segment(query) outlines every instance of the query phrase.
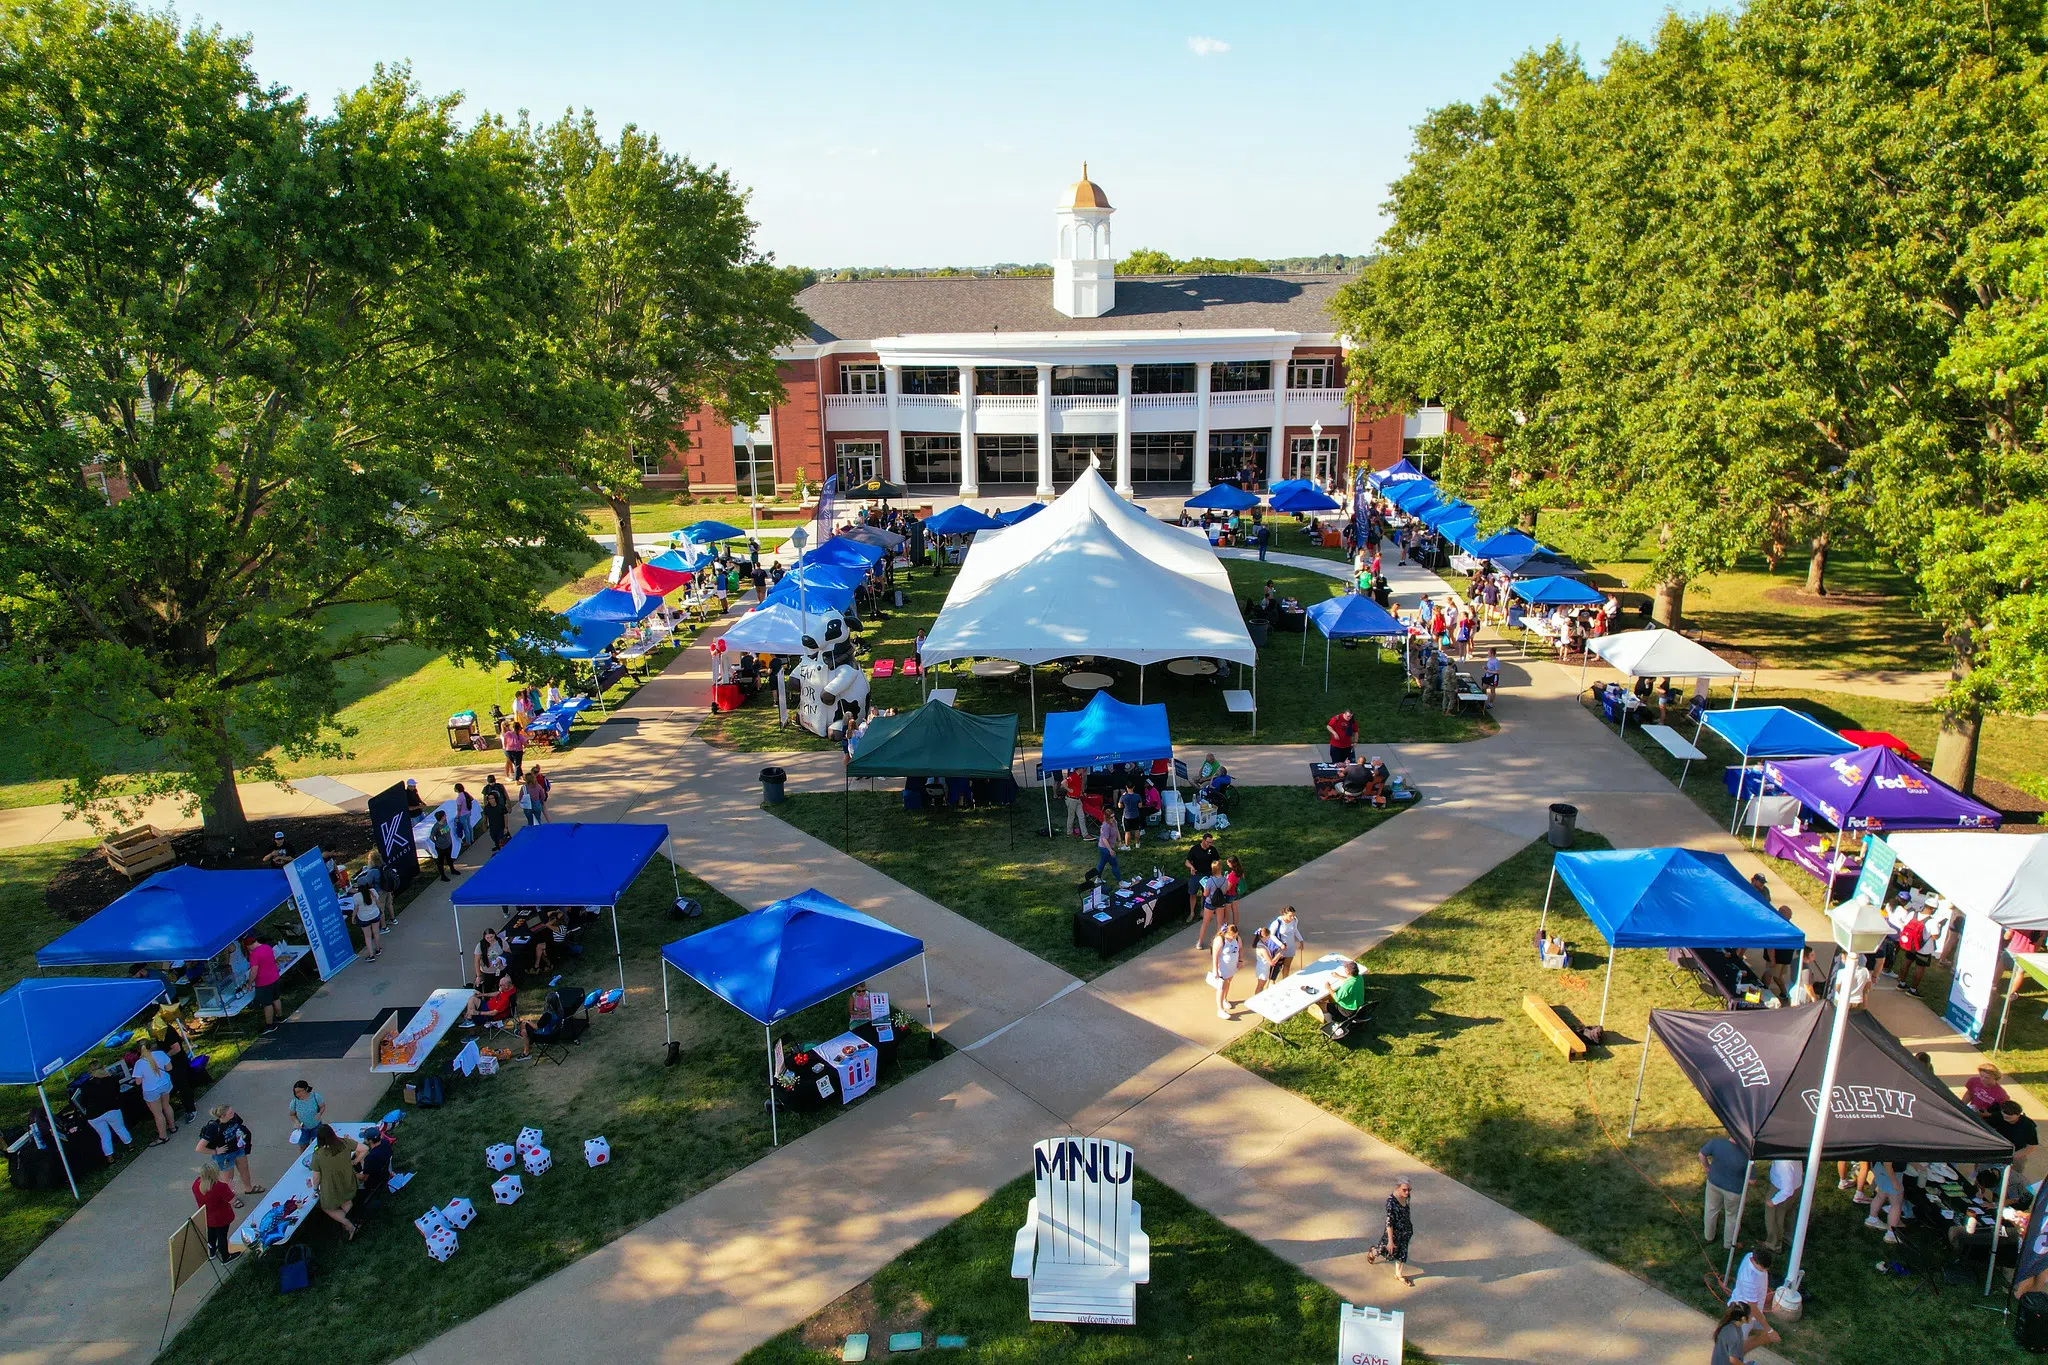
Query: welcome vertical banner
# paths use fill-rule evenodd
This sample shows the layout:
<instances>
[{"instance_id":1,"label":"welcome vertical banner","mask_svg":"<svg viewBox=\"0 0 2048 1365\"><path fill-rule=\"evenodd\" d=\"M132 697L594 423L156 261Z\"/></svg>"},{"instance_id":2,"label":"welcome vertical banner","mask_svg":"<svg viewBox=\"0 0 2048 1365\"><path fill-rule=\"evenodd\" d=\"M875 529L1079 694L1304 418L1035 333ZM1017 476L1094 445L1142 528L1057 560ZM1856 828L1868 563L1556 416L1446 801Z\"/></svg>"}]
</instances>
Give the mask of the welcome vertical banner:
<instances>
[{"instance_id":1,"label":"welcome vertical banner","mask_svg":"<svg viewBox=\"0 0 2048 1365\"><path fill-rule=\"evenodd\" d=\"M2003 928L1987 914L1972 914L1966 918L1947 1004L1943 1019L1974 1042L1979 1038L1990 1013L2003 934Z\"/></svg>"},{"instance_id":2,"label":"welcome vertical banner","mask_svg":"<svg viewBox=\"0 0 2048 1365\"><path fill-rule=\"evenodd\" d=\"M322 981L330 978L355 960L355 950L339 904L339 898L326 868L324 854L317 846L286 865L284 870Z\"/></svg>"}]
</instances>

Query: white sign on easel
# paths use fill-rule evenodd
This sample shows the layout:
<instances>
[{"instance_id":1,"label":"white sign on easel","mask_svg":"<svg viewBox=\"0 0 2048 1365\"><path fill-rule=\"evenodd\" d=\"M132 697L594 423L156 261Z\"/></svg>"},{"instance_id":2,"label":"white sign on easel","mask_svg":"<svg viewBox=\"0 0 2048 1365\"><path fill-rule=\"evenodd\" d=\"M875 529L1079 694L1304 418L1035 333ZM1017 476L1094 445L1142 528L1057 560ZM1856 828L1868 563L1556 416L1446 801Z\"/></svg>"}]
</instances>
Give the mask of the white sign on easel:
<instances>
[{"instance_id":1,"label":"white sign on easel","mask_svg":"<svg viewBox=\"0 0 2048 1365\"><path fill-rule=\"evenodd\" d=\"M1338 1365L1401 1365L1403 1347L1403 1312L1382 1310L1343 1303L1340 1308L1340 1324Z\"/></svg>"}]
</instances>

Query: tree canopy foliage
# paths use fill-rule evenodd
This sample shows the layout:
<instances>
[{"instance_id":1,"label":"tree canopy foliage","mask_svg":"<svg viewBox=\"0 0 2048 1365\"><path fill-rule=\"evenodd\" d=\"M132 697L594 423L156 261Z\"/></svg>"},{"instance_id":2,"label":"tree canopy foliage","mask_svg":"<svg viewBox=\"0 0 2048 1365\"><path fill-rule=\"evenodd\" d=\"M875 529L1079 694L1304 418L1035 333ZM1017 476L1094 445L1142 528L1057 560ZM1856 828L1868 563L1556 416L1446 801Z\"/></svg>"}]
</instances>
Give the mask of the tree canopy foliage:
<instances>
[{"instance_id":1,"label":"tree canopy foliage","mask_svg":"<svg viewBox=\"0 0 2048 1365\"><path fill-rule=\"evenodd\" d=\"M529 137L489 116L458 123L456 100L424 96L404 69L382 70L324 114L253 74L246 42L107 0L35 0L0 12L0 650L13 714L82 807L110 794L88 732L104 725L155 757L131 795L180 795L204 806L209 830L230 839L243 823L235 776L275 776L271 755L339 754L347 737L335 728L339 664L408 641L479 662L550 624L539 589L595 552L575 513L600 439L658 437L663 417L592 339L591 251L561 241L561 225ZM757 302L706 283L707 328L758 329ZM691 399L759 385L760 372L705 364ZM723 181L709 186L724 241L745 241L750 231ZM705 263L696 240L682 244L682 271Z\"/></svg>"},{"instance_id":2,"label":"tree canopy foliage","mask_svg":"<svg viewBox=\"0 0 2048 1365\"><path fill-rule=\"evenodd\" d=\"M1757 0L1738 13L1668 18L1649 45L1622 43L1597 77L1561 46L1525 55L1483 101L1436 110L1419 129L1407 172L1395 185L1383 254L1346 290L1339 308L1355 341L1354 381L1374 404L1438 397L1461 412L1473 433L1447 453L1445 475L1501 519L1561 506L1583 509L1619 548L1647 538L1655 548L1646 576L1666 620L1678 620L1687 581L1731 564L1743 550L1805 544L1819 590L1829 546L1854 537L1916 575L1922 608L1944 625L1955 654L1939 773L1968 784L1982 711L2038 708L2044 632L2032 555L2015 555L2043 496L2042 430L2044 169L2041 79L2048 40L2038 6L1994 0Z\"/></svg>"}]
</instances>

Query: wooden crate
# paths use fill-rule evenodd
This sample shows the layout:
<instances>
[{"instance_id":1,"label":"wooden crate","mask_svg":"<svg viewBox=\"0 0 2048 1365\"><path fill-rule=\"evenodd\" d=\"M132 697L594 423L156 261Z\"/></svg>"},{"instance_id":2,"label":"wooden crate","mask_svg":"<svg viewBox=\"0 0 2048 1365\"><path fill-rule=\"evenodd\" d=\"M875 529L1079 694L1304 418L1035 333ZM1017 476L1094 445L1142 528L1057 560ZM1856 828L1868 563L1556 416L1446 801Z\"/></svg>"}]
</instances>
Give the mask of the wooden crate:
<instances>
[{"instance_id":1,"label":"wooden crate","mask_svg":"<svg viewBox=\"0 0 2048 1365\"><path fill-rule=\"evenodd\" d=\"M158 869L172 865L177 859L170 840L148 824L111 835L101 844L101 853L110 867L132 880Z\"/></svg>"}]
</instances>

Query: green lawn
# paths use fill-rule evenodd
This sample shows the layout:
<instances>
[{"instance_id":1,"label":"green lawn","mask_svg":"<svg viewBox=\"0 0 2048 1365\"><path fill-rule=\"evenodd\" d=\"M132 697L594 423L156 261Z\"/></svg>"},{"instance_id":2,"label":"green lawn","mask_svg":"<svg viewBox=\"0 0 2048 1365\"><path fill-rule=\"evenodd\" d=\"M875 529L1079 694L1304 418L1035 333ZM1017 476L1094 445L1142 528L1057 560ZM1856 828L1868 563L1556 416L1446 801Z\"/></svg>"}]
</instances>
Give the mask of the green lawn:
<instances>
[{"instance_id":1,"label":"green lawn","mask_svg":"<svg viewBox=\"0 0 2048 1365\"><path fill-rule=\"evenodd\" d=\"M1826 581L1832 595L1857 605L1817 606L1769 599L1774 590L1803 590L1807 566L1806 553L1797 550L1780 561L1774 573L1760 554L1742 554L1734 569L1688 583L1683 611L1688 626L1698 626L1713 642L1734 645L1758 657L1766 667L1919 670L1947 668L1949 662L1939 627L1913 609L1911 580L1893 568L1852 550L1832 555ZM1570 512L1546 512L1539 518L1538 537L1595 570L1589 581L1602 588L1616 589L1635 586L1649 558L1647 543L1617 554L1598 539L1584 519ZM1627 595L1632 606L1640 589Z\"/></svg>"},{"instance_id":2,"label":"green lawn","mask_svg":"<svg viewBox=\"0 0 2048 1365\"><path fill-rule=\"evenodd\" d=\"M1096 1327L1028 1321L1025 1283L1010 1277L1011 1247L1033 1189L1028 1175L1009 1183L974 1210L890 1262L871 1279L806 1322L741 1357L737 1365L820 1365L840 1359L840 1346L850 1331L870 1334L870 1359L890 1359L885 1344L888 1332L922 1331L928 1349L939 1334L964 1335L968 1346L938 1356L941 1360L1009 1365L1155 1365L1252 1360L1273 1365L1324 1365L1336 1355L1339 1297L1257 1243L1237 1233L1140 1169L1133 1185L1151 1245L1151 1280L1137 1289L1136 1326ZM1421 1365L1429 1358L1409 1345L1403 1362Z\"/></svg>"},{"instance_id":3,"label":"green lawn","mask_svg":"<svg viewBox=\"0 0 2048 1365\"><path fill-rule=\"evenodd\" d=\"M1597 1018L1608 950L1567 893L1554 900L1549 923L1573 946L1574 970L1560 973L1536 967L1530 948L1544 897L1552 852L1538 842L1362 957L1379 1010L1373 1040L1355 1051L1327 1041L1307 1023L1246 1034L1225 1055L1708 1313L1717 1313L1701 1278L1723 1262L1700 1243L1701 1179L1697 1149L1720 1129L1663 1049L1650 1054L1635 1139L1625 1137L1649 1008L1705 1008L1703 993L1655 951L1624 951L1615 963L1607 1045L1588 1060L1566 1063L1521 1011L1522 994L1532 989L1583 1023ZM1967 1286L1897 1296L1871 1274L1882 1247L1876 1233L1861 1227L1862 1210L1827 1179L1817 1200L1809 1245L1806 1318L1787 1331L1783 1354L1807 1362L2018 1360L2007 1325ZM1762 1239L1761 1210L1751 1201L1744 1244ZM1605 840L1582 832L1578 847L1606 847ZM1419 1264L1429 1265L1427 1246L1418 1243Z\"/></svg>"},{"instance_id":4,"label":"green lawn","mask_svg":"<svg viewBox=\"0 0 2048 1365\"><path fill-rule=\"evenodd\" d=\"M399 1133L399 1168L419 1173L349 1244L329 1220L315 1215L297 1238L315 1251L317 1270L311 1290L283 1299L276 1290L276 1259L242 1267L173 1341L161 1360L196 1365L265 1365L282 1357L309 1356L337 1365L381 1365L534 1283L758 1158L771 1144L763 1097L764 1058L759 1027L687 980L669 979L681 1064L666 1068L658 952L662 943L742 914L745 910L688 874L681 877L683 892L703 902L705 918L680 927L663 914L675 895L666 861L657 859L618 907L631 994L618 1013L597 1018L581 1046L568 1049L565 1065L509 1062L498 1076L455 1083L443 1109L410 1111ZM483 1151L492 1142L509 1142L523 1125L541 1127L556 1164L508 1208L492 1203ZM447 1263L429 1261L412 1219L459 1194L477 1204L478 1216ZM845 1029L846 1001L841 997L791 1018L782 1031L798 1042L822 1040ZM573 985L593 988L614 980L608 930L599 925L588 957L571 974ZM884 1086L929 1064L922 1030L904 1042L898 1069L882 1078ZM610 1140L613 1163L593 1171L582 1161L582 1140L599 1134ZM830 1112L781 1119L781 1137L791 1139L831 1119ZM456 1032L435 1055L439 1065L473 1034ZM519 997L523 1017L539 1012L541 992L528 990ZM376 1110L400 1104L397 1086Z\"/></svg>"},{"instance_id":5,"label":"green lawn","mask_svg":"<svg viewBox=\"0 0 2048 1365\"><path fill-rule=\"evenodd\" d=\"M1395 656L1367 645L1330 651L1330 691L1324 691L1322 640L1277 633L1260 653L1257 730L1224 708L1222 682L1176 677L1161 666L1145 668L1141 695L1139 668L1113 661L1100 667L1115 679L1112 694L1124 702L1165 702L1175 743L1183 747L1253 742L1277 744L1322 742L1327 718L1347 706L1356 712L1362 744L1465 740L1495 732L1494 722L1401 706L1401 668ZM924 571L898 579L905 591L905 607L868 626L863 638L871 659L909 657L917 634L930 628L955 580L951 572L935 577ZM707 719L697 733L712 744L743 751L830 748L792 727L777 728L772 697L765 695L740 711ZM961 709L986 714L1017 713L1023 737L1036 741L1031 685L1023 674L1002 681L975 678L965 662L934 668L929 685L956 688ZM1280 593L1310 603L1345 591L1338 579L1270 562L1225 560L1238 599L1256 598L1270 577ZM1045 665L1034 670L1038 721L1048 709L1078 709L1086 698L1062 687L1060 670ZM870 700L877 707L910 708L920 703L919 681L896 677L873 681Z\"/></svg>"},{"instance_id":6,"label":"green lawn","mask_svg":"<svg viewBox=\"0 0 2048 1365\"><path fill-rule=\"evenodd\" d=\"M769 809L816 838L843 848L850 827L851 855L1078 977L1090 978L1143 950L1175 925L1162 923L1148 938L1110 959L1072 945L1072 916L1079 903L1077 883L1097 862L1093 839L1040 836L1045 808L1038 792L1026 788L1014 813L1014 843L1008 821L1001 810L906 812L900 802L900 784L885 784L878 793L800 795ZM1287 788L1239 788L1229 828L1217 836L1219 852L1242 859L1249 892L1391 818L1392 812L1319 801L1307 785ZM1155 867L1184 877L1185 849L1194 842L1192 827L1179 843L1149 831L1143 847L1120 858L1124 876ZM1052 806L1056 824L1062 818L1063 806L1056 796Z\"/></svg>"},{"instance_id":7,"label":"green lawn","mask_svg":"<svg viewBox=\"0 0 2048 1365\"><path fill-rule=\"evenodd\" d=\"M752 509L746 496L723 494L679 494L676 490L643 488L632 497L635 536L665 534L705 521L716 520L746 529L752 525ZM779 536L807 521L792 507L774 506L765 491L759 510L762 529L777 528ZM611 535L616 527L608 506L592 502L581 509L585 529L594 534ZM692 498L688 504L677 501L679 495Z\"/></svg>"},{"instance_id":8,"label":"green lawn","mask_svg":"<svg viewBox=\"0 0 2048 1365\"><path fill-rule=\"evenodd\" d=\"M355 732L342 739L348 758L279 759L282 777L446 766L460 759L447 745L446 721L449 714L470 708L485 716L494 702L511 711L512 666L502 663L488 668L460 665L445 655L413 646L393 646L340 666L338 724ZM43 776L33 728L0 726L0 809L45 804L62 800L62 781ZM82 715L75 724L92 735L100 760L116 772L144 772L157 756L148 745ZM394 619L388 607L349 607L331 612L331 630L378 630ZM584 576L553 587L544 600L559 610L588 593ZM576 720L565 747L571 747L603 721L594 708ZM640 684L629 677L606 693L607 707L628 699ZM651 657L647 674L657 673L675 654L671 648ZM599 559L584 574L602 574L609 559Z\"/></svg>"}]
</instances>

